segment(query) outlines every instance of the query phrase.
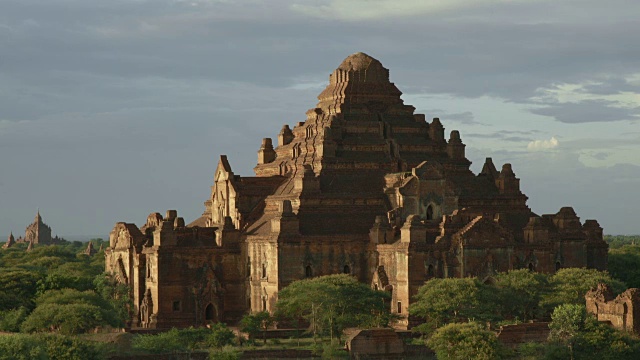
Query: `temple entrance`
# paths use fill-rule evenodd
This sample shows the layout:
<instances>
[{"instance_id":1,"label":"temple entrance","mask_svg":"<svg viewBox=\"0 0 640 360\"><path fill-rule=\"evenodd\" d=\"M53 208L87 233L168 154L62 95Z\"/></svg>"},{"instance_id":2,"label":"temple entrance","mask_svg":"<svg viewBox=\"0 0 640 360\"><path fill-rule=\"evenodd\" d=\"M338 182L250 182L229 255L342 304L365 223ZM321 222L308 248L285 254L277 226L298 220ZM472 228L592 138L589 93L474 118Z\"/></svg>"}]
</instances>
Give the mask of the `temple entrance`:
<instances>
[{"instance_id":1,"label":"temple entrance","mask_svg":"<svg viewBox=\"0 0 640 360\"><path fill-rule=\"evenodd\" d=\"M433 220L433 209L432 205L430 205L427 207L426 214L426 220Z\"/></svg>"},{"instance_id":2,"label":"temple entrance","mask_svg":"<svg viewBox=\"0 0 640 360\"><path fill-rule=\"evenodd\" d=\"M206 308L205 311L205 320L208 322L217 322L216 310L215 310L214 306L210 303L209 303Z\"/></svg>"}]
</instances>

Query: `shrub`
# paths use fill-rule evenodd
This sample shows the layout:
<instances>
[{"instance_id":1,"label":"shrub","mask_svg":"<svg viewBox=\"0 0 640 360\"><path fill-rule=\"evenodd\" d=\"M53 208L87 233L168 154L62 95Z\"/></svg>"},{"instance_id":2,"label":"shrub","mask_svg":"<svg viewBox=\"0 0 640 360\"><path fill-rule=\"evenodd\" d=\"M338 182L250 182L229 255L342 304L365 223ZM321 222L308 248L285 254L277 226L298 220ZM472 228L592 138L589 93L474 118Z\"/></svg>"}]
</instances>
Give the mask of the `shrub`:
<instances>
[{"instance_id":1,"label":"shrub","mask_svg":"<svg viewBox=\"0 0 640 360\"><path fill-rule=\"evenodd\" d=\"M211 326L211 333L207 336L206 340L206 344L211 347L217 348L221 348L228 345L232 345L235 339L235 335L225 324L221 323L216 323Z\"/></svg>"},{"instance_id":2,"label":"shrub","mask_svg":"<svg viewBox=\"0 0 640 360\"><path fill-rule=\"evenodd\" d=\"M24 307L20 307L20 308L8 311L0 312L0 331L13 332L19 332L21 325L28 316L28 310Z\"/></svg>"}]
</instances>

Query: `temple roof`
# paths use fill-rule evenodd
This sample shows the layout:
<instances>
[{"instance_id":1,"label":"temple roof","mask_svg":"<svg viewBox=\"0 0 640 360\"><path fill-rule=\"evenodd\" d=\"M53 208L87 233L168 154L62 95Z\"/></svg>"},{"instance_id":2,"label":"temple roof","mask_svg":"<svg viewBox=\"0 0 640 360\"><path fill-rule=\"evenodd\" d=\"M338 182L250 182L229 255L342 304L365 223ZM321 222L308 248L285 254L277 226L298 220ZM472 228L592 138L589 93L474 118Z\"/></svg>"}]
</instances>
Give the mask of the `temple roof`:
<instances>
[{"instance_id":1,"label":"temple roof","mask_svg":"<svg viewBox=\"0 0 640 360\"><path fill-rule=\"evenodd\" d=\"M372 64L376 67L382 67L382 64L376 59L362 52L358 52L351 55L344 59L342 63L339 65L338 69L349 71L359 71L366 70L370 68Z\"/></svg>"}]
</instances>

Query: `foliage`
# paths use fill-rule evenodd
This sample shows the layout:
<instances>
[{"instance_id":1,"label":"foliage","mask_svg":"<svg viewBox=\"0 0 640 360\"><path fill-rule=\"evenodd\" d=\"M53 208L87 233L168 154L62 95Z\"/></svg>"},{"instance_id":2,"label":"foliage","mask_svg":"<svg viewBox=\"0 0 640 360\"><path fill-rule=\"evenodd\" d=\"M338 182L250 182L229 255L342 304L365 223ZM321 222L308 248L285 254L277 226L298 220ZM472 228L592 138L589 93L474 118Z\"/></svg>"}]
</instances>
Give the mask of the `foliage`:
<instances>
[{"instance_id":1,"label":"foliage","mask_svg":"<svg viewBox=\"0 0 640 360\"><path fill-rule=\"evenodd\" d=\"M101 297L110 303L121 323L124 323L130 319L132 314L130 313L133 305L128 286L125 284L120 283L110 274L103 273L95 277L93 281L96 291Z\"/></svg>"},{"instance_id":2,"label":"foliage","mask_svg":"<svg viewBox=\"0 0 640 360\"><path fill-rule=\"evenodd\" d=\"M553 321L549 324L551 331L549 335L549 341L565 344L569 349L573 359L572 351L574 342L576 337L584 327L584 322L586 318L586 311L584 305L568 304L562 304L555 308L551 316Z\"/></svg>"},{"instance_id":3,"label":"foliage","mask_svg":"<svg viewBox=\"0 0 640 360\"><path fill-rule=\"evenodd\" d=\"M458 359L462 360L473 359L483 360L496 359L500 359L500 345L494 332L486 330L479 324L473 322L469 323L454 323L446 325L437 329L427 341L427 345L435 351L438 359Z\"/></svg>"},{"instance_id":4,"label":"foliage","mask_svg":"<svg viewBox=\"0 0 640 360\"><path fill-rule=\"evenodd\" d=\"M265 311L255 313L251 314L247 314L242 318L240 323L241 327L241 331L249 334L251 338L255 338L258 333L262 332L263 337L263 341L266 345L266 332L273 323L274 319L269 312Z\"/></svg>"},{"instance_id":5,"label":"foliage","mask_svg":"<svg viewBox=\"0 0 640 360\"><path fill-rule=\"evenodd\" d=\"M96 348L88 343L79 340L75 338L53 335L42 335L38 337L44 340L46 347L49 360L93 360L102 359Z\"/></svg>"},{"instance_id":6,"label":"foliage","mask_svg":"<svg viewBox=\"0 0 640 360\"><path fill-rule=\"evenodd\" d=\"M611 249L609 250L608 267L609 271L613 277L626 283L629 287L636 288L640 287L640 238L637 242L638 245L624 245L620 247Z\"/></svg>"},{"instance_id":7,"label":"foliage","mask_svg":"<svg viewBox=\"0 0 640 360\"><path fill-rule=\"evenodd\" d=\"M115 314L112 307L108 302L93 291L83 292L73 289L47 291L36 299L37 308L24 320L21 328L23 332L50 331L59 332L63 334L77 334L101 326L121 326L121 320Z\"/></svg>"},{"instance_id":8,"label":"foliage","mask_svg":"<svg viewBox=\"0 0 640 360\"><path fill-rule=\"evenodd\" d=\"M234 348L230 346L226 346L221 349L210 350L209 356L209 360L236 360L240 359L240 352Z\"/></svg>"},{"instance_id":9,"label":"foliage","mask_svg":"<svg viewBox=\"0 0 640 360\"><path fill-rule=\"evenodd\" d=\"M427 281L418 291L418 292L409 308L409 314L426 319L426 323L417 327L416 331L424 333L429 333L444 324L461 320L466 320L478 317L484 315L478 313L480 301L478 297L481 285L473 278L452 278L442 279L437 278Z\"/></svg>"},{"instance_id":10,"label":"foliage","mask_svg":"<svg viewBox=\"0 0 640 360\"><path fill-rule=\"evenodd\" d=\"M593 269L577 268L566 268L560 270L550 278L551 291L545 295L541 301L541 306L550 309L562 304L584 304L584 297L587 291L599 283L605 283L611 286L615 294L620 293L626 289L626 285L620 281L612 278L608 273Z\"/></svg>"},{"instance_id":11,"label":"foliage","mask_svg":"<svg viewBox=\"0 0 640 360\"><path fill-rule=\"evenodd\" d=\"M495 275L497 291L493 289L490 291L497 294L498 300L490 305L499 304L503 312L503 318L518 318L522 320L528 320L536 318L540 316L540 309L538 305L543 296L548 291L548 277L544 274L533 272L526 269L521 269Z\"/></svg>"},{"instance_id":12,"label":"foliage","mask_svg":"<svg viewBox=\"0 0 640 360\"><path fill-rule=\"evenodd\" d=\"M46 350L33 336L21 335L0 335L0 360L46 360L48 357Z\"/></svg>"},{"instance_id":13,"label":"foliage","mask_svg":"<svg viewBox=\"0 0 640 360\"><path fill-rule=\"evenodd\" d=\"M211 347L219 349L225 346L233 344L235 338L235 334L223 323L215 323L211 325L211 333L207 336L206 340L206 344Z\"/></svg>"},{"instance_id":14,"label":"foliage","mask_svg":"<svg viewBox=\"0 0 640 360\"><path fill-rule=\"evenodd\" d=\"M237 359L239 354L228 346L233 343L235 335L225 324L217 323L212 325L211 329L205 328L196 328L178 329L174 328L168 331L157 334L139 335L133 338L132 345L134 349L152 353L165 353L190 351L212 347L217 348L210 352L209 359Z\"/></svg>"},{"instance_id":15,"label":"foliage","mask_svg":"<svg viewBox=\"0 0 640 360\"><path fill-rule=\"evenodd\" d=\"M604 239L609 245L611 249L616 249L622 247L626 245L640 245L640 235L604 235Z\"/></svg>"},{"instance_id":16,"label":"foliage","mask_svg":"<svg viewBox=\"0 0 640 360\"><path fill-rule=\"evenodd\" d=\"M32 309L34 305L34 300L37 290L36 283L43 277L39 273L18 268L9 268L0 270L0 311L15 309L23 306Z\"/></svg>"},{"instance_id":17,"label":"foliage","mask_svg":"<svg viewBox=\"0 0 640 360\"><path fill-rule=\"evenodd\" d=\"M21 308L0 312L0 331L11 332L18 332L20 329L21 324L22 324L28 315L29 311L24 307L19 307Z\"/></svg>"},{"instance_id":18,"label":"foliage","mask_svg":"<svg viewBox=\"0 0 640 360\"><path fill-rule=\"evenodd\" d=\"M384 302L389 299L389 295L385 292L373 290L353 277L345 274L331 275L296 281L283 289L279 292L276 307L276 317L294 320L303 319L310 323L315 336L320 332L328 333L331 339L337 334L341 334L343 329L347 327L359 327L386 326L391 319L389 308Z\"/></svg>"},{"instance_id":19,"label":"foliage","mask_svg":"<svg viewBox=\"0 0 640 360\"><path fill-rule=\"evenodd\" d=\"M82 291L89 290L94 288L93 281L95 277L103 271L103 268L99 269L95 267L90 266L86 260L81 262L67 262L57 267L56 269L49 272L46 277L39 282L39 292L44 292L48 290L55 290L69 288L76 289Z\"/></svg>"},{"instance_id":20,"label":"foliage","mask_svg":"<svg viewBox=\"0 0 640 360\"><path fill-rule=\"evenodd\" d=\"M97 360L102 358L94 346L88 343L76 339L58 335L34 335L17 334L13 335L0 335L0 360L60 360Z\"/></svg>"},{"instance_id":21,"label":"foliage","mask_svg":"<svg viewBox=\"0 0 640 360\"><path fill-rule=\"evenodd\" d=\"M163 353L183 351L186 350L186 346L182 341L179 335L179 330L174 328L169 331L157 334L148 334L135 336L132 341L132 348L141 350L152 353Z\"/></svg>"}]
</instances>

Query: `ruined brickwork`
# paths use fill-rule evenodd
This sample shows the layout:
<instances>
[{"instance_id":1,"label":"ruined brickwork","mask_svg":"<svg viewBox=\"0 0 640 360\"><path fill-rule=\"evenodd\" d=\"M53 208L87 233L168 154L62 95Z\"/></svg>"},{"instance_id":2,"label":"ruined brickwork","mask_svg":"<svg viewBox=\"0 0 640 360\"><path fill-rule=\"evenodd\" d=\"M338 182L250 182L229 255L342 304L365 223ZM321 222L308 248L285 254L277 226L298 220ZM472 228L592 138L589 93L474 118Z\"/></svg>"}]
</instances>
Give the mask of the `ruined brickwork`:
<instances>
[{"instance_id":1,"label":"ruined brickwork","mask_svg":"<svg viewBox=\"0 0 640 360\"><path fill-rule=\"evenodd\" d=\"M319 95L316 107L307 111L305 121L281 127L276 143L270 138L262 139L253 178L235 175L226 156L221 157L213 178L213 185L202 216L186 226L178 225L173 215L152 214L143 228L119 222L111 235L111 247L106 250L107 270L116 273L134 289L135 325L154 327L202 323L208 303L216 310L212 320L233 321L245 311L273 310L279 290L298 279L345 272L372 286L392 293L392 311L405 316L411 298L425 281L433 277L489 276L499 271L522 268L551 273L563 267L607 268L607 245L602 239L602 229L594 219L583 224L570 206L555 214L541 216L531 212L511 164L504 164L499 172L489 157L478 175L472 173L459 132L454 130L445 138L445 127L437 117L429 122L410 105L404 104L399 89L389 81L389 72L379 61L361 52L349 56L330 76L327 88ZM410 326L406 318L399 326ZM178 300L181 307L171 307Z\"/></svg>"},{"instance_id":2,"label":"ruined brickwork","mask_svg":"<svg viewBox=\"0 0 640 360\"><path fill-rule=\"evenodd\" d=\"M626 291L614 298L613 292L607 284L602 283L593 288L585 295L587 311L597 317L598 321L608 322L617 329L634 333L640 336L640 289L636 288L627 289Z\"/></svg>"}]
</instances>

